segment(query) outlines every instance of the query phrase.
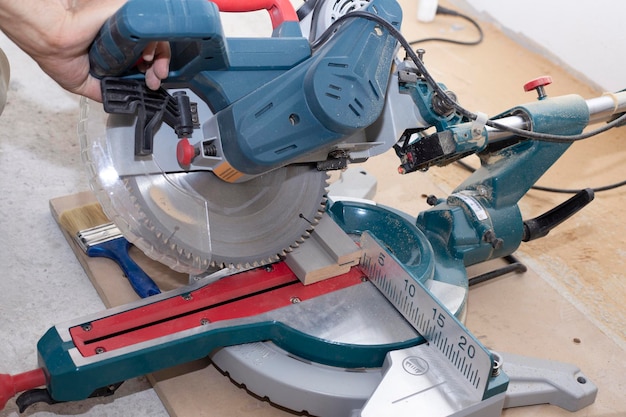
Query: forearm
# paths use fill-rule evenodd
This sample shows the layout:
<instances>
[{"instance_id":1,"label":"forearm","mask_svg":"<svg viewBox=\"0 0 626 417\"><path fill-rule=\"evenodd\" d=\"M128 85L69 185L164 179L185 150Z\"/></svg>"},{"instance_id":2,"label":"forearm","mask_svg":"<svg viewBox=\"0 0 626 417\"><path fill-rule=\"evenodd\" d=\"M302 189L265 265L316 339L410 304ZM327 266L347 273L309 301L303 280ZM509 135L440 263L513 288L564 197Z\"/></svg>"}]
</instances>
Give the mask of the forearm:
<instances>
[{"instance_id":1,"label":"forearm","mask_svg":"<svg viewBox=\"0 0 626 417\"><path fill-rule=\"evenodd\" d=\"M77 36L76 31L86 32L96 34L104 19L101 16L111 16L127 0L0 0L0 29L20 47L35 58L42 55L47 55L59 49L65 49Z\"/></svg>"},{"instance_id":2,"label":"forearm","mask_svg":"<svg viewBox=\"0 0 626 417\"><path fill-rule=\"evenodd\" d=\"M0 29L39 64L41 68L64 88L72 92L98 100L101 99L100 82L89 74L89 64L88 49L105 21L124 4L127 0L0 0ZM166 42L150 43L143 54L144 61L148 64L145 69L147 86L154 89L159 87L161 80L167 77L170 55L169 44Z\"/></svg>"},{"instance_id":3,"label":"forearm","mask_svg":"<svg viewBox=\"0 0 626 417\"><path fill-rule=\"evenodd\" d=\"M72 92L93 98L99 99L99 82L89 75L88 48L106 19L124 4L127 0L0 0L0 29L18 46L34 59L42 69L63 87Z\"/></svg>"}]
</instances>

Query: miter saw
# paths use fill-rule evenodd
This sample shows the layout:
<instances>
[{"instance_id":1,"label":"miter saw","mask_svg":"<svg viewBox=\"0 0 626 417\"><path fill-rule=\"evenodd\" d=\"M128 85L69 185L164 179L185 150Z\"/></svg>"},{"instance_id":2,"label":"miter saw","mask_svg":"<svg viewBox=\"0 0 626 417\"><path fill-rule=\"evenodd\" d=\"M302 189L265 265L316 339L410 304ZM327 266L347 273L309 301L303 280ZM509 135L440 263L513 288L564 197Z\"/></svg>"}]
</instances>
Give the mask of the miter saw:
<instances>
[{"instance_id":1,"label":"miter saw","mask_svg":"<svg viewBox=\"0 0 626 417\"><path fill-rule=\"evenodd\" d=\"M81 147L99 202L124 235L151 257L198 278L189 286L51 328L38 343L40 369L0 379L0 404L18 392L21 409L35 402L74 401L113 393L123 380L207 356L254 392L292 410L323 416L417 415L498 416L503 408L549 402L574 411L594 402L596 387L575 366L537 361L487 350L463 325L468 283L466 267L513 253L522 242L541 237L592 200L594 194L586 190L541 217L524 221L517 204L523 195L562 154L590 123L611 120L604 129L624 123L626 92L586 100L574 95L550 98L544 94L545 77L524 86L539 93L538 101L515 107L492 119L466 111L446 87L436 82L399 33L403 10L394 0L349 1L309 1L297 13L288 1L130 0L106 23L89 53L94 74L102 78L103 106L82 103ZM363 201L326 199L328 174L393 149L400 159L399 172L403 174L453 162L471 154L479 154L482 166L446 198L430 198L433 207L414 218L390 208ZM290 251L309 238L324 215L361 246L360 262L346 273L304 286L283 261ZM240 12L266 8L274 27L270 38L225 38L219 12ZM148 41L169 41L172 49L171 73L158 91L147 89L136 66ZM407 51L405 59L398 58L399 45Z\"/></svg>"}]
</instances>

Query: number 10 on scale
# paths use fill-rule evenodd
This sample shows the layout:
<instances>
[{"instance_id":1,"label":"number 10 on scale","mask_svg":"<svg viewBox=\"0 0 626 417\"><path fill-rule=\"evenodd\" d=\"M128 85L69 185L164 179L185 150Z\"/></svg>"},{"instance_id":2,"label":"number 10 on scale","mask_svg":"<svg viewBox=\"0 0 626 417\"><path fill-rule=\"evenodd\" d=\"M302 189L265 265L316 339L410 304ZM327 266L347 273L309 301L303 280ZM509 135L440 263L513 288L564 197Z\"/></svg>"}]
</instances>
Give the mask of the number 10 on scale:
<instances>
[{"instance_id":1,"label":"number 10 on scale","mask_svg":"<svg viewBox=\"0 0 626 417\"><path fill-rule=\"evenodd\" d=\"M370 280L388 299L394 306L409 322L462 378L477 398L481 399L485 392L492 368L491 354L439 300L418 280L411 276L407 270L369 234L364 233L361 240L363 251L361 266Z\"/></svg>"}]
</instances>

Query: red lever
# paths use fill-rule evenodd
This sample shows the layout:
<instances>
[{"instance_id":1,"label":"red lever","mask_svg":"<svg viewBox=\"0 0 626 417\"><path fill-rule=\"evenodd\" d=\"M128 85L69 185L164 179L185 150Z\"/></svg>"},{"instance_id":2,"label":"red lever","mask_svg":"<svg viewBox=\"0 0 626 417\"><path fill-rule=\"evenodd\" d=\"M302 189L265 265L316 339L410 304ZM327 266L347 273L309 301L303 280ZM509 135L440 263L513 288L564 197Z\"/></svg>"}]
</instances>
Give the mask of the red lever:
<instances>
[{"instance_id":1,"label":"red lever","mask_svg":"<svg viewBox=\"0 0 626 417\"><path fill-rule=\"evenodd\" d=\"M190 165L195 157L196 157L198 153L193 145L192 145L187 138L182 138L177 145L177 159L179 163L182 167L186 167Z\"/></svg>"},{"instance_id":2,"label":"red lever","mask_svg":"<svg viewBox=\"0 0 626 417\"><path fill-rule=\"evenodd\" d=\"M549 76L542 76L531 80L524 84L524 91L527 92L534 90L537 90L539 100L540 100L546 97L544 87L552 83L552 78Z\"/></svg>"},{"instance_id":3,"label":"red lever","mask_svg":"<svg viewBox=\"0 0 626 417\"><path fill-rule=\"evenodd\" d=\"M293 21L298 22L299 20L292 4L289 0L212 0L218 7L221 12L246 12L266 9L269 12L273 29L275 29L286 21Z\"/></svg>"},{"instance_id":4,"label":"red lever","mask_svg":"<svg viewBox=\"0 0 626 417\"><path fill-rule=\"evenodd\" d=\"M7 401L18 393L39 387L47 384L47 380L43 368L37 369L16 375L0 374L0 410L4 409Z\"/></svg>"}]
</instances>

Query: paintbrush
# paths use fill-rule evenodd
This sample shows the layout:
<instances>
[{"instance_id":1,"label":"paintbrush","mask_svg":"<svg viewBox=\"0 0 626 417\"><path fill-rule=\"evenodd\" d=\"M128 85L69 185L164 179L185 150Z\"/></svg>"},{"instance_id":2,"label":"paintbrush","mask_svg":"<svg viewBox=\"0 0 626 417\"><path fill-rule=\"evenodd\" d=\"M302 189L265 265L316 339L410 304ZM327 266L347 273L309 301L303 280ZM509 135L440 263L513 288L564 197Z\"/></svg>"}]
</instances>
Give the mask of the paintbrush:
<instances>
[{"instance_id":1,"label":"paintbrush","mask_svg":"<svg viewBox=\"0 0 626 417\"><path fill-rule=\"evenodd\" d=\"M131 243L125 239L118 228L108 218L98 203L95 203L64 211L59 216L59 224L71 235L86 254L91 257L103 257L108 258L116 262L124 273L135 292L142 298L161 293L158 287L154 282L129 255Z\"/></svg>"}]
</instances>

